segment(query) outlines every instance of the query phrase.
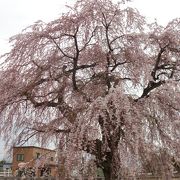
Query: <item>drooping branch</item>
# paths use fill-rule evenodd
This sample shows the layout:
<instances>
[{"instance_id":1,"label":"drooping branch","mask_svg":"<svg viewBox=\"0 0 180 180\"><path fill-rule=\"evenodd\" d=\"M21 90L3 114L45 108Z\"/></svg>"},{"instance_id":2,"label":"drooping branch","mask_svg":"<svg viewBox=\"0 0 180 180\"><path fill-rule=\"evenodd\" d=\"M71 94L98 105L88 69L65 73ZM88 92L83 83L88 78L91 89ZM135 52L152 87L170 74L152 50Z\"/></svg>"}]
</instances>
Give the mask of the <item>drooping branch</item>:
<instances>
[{"instance_id":1,"label":"drooping branch","mask_svg":"<svg viewBox=\"0 0 180 180\"><path fill-rule=\"evenodd\" d=\"M101 154L102 152L101 147L102 149L102 141L98 139L94 140L89 141L91 140L88 141L84 140L82 146L83 150L86 151L86 152L96 156L100 156L99 157L103 154Z\"/></svg>"},{"instance_id":2,"label":"drooping branch","mask_svg":"<svg viewBox=\"0 0 180 180\"><path fill-rule=\"evenodd\" d=\"M92 63L94 64L86 64L77 66L76 70L79 70L88 68L95 67L97 63Z\"/></svg>"},{"instance_id":3,"label":"drooping branch","mask_svg":"<svg viewBox=\"0 0 180 180\"><path fill-rule=\"evenodd\" d=\"M80 52L86 49L86 48L89 44L94 36L95 33L97 29L97 25L92 32L91 35L87 41L81 49L79 50Z\"/></svg>"},{"instance_id":4,"label":"drooping branch","mask_svg":"<svg viewBox=\"0 0 180 180\"><path fill-rule=\"evenodd\" d=\"M112 67L111 72L112 72L119 66L127 63L127 61L123 61L125 62L120 62L116 63L115 61L115 63Z\"/></svg>"},{"instance_id":5,"label":"drooping branch","mask_svg":"<svg viewBox=\"0 0 180 180\"><path fill-rule=\"evenodd\" d=\"M22 146L35 136L40 133L37 131L33 131L30 133L27 132L25 133L22 131L19 136L18 138L19 138L17 142L19 146L20 144ZM23 139L21 139L21 136L23 136Z\"/></svg>"},{"instance_id":6,"label":"drooping branch","mask_svg":"<svg viewBox=\"0 0 180 180\"><path fill-rule=\"evenodd\" d=\"M52 100L47 101L49 100L47 100L39 102L36 99L35 101L35 96L33 96L30 92L26 91L25 93L24 91L24 95L27 99L28 100L33 104L35 108L40 107L53 107L58 108L63 115L63 116L67 118L67 119L70 123L74 123L77 114L76 113L68 104L64 102L63 98L61 96L57 95L58 100L57 102L53 101L56 99Z\"/></svg>"},{"instance_id":7,"label":"drooping branch","mask_svg":"<svg viewBox=\"0 0 180 180\"><path fill-rule=\"evenodd\" d=\"M45 125L40 126L37 128L33 127L29 129L36 131L38 133L44 133L51 132L56 134L59 133L70 133L70 129L60 129L56 127L50 127L52 126L48 127L50 126L43 124Z\"/></svg>"},{"instance_id":8,"label":"drooping branch","mask_svg":"<svg viewBox=\"0 0 180 180\"><path fill-rule=\"evenodd\" d=\"M57 135L58 134L63 133L68 134L66 133L70 133L70 129L60 129L56 127L51 127L51 126L49 127L47 123L47 125L45 124L42 125L37 127L26 127L26 129L25 129L20 133L18 138L19 138L17 142L19 146L20 145L22 146L35 136L38 135L39 137L40 133L45 134L48 132L48 133L50 132ZM24 137L23 138L23 139L20 138Z\"/></svg>"},{"instance_id":9,"label":"drooping branch","mask_svg":"<svg viewBox=\"0 0 180 180\"><path fill-rule=\"evenodd\" d=\"M78 112L77 112L71 107L66 103L64 101L62 104L58 106L58 108L63 115L63 116L67 118L68 121L73 124L75 122L77 115Z\"/></svg>"},{"instance_id":10,"label":"drooping branch","mask_svg":"<svg viewBox=\"0 0 180 180\"><path fill-rule=\"evenodd\" d=\"M36 101L34 96L32 96L29 92L25 91L27 92L24 92L24 96L26 96L27 100L28 100L33 104L35 108L44 106L45 108L45 106L50 107L56 107L60 104L58 103L57 103L52 100L48 101L44 101L40 102Z\"/></svg>"},{"instance_id":11,"label":"drooping branch","mask_svg":"<svg viewBox=\"0 0 180 180\"><path fill-rule=\"evenodd\" d=\"M63 51L54 38L50 36L47 37L51 37L50 38L54 43L58 49L64 56L68 58L73 59L74 57L69 55Z\"/></svg>"}]
</instances>

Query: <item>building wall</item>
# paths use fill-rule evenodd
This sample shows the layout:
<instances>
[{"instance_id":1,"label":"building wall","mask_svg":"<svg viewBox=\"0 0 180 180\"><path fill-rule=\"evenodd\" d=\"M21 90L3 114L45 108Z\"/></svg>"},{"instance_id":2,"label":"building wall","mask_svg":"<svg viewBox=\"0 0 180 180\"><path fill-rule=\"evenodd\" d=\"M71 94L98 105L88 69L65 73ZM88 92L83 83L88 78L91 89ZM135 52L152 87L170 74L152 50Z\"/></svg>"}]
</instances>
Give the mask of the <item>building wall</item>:
<instances>
[{"instance_id":1,"label":"building wall","mask_svg":"<svg viewBox=\"0 0 180 180\"><path fill-rule=\"evenodd\" d=\"M15 172L18 168L18 164L22 162L26 162L25 163L29 162L28 167L32 167L43 166L45 162L49 164L48 165L51 169L51 175L54 176L55 176L56 169L55 160L55 156L56 152L55 151L43 148L36 147L32 146L29 146L25 147L14 147L13 150L13 163L12 167L13 173L15 176ZM17 160L17 156L18 154L22 154L24 155L24 159L23 161L19 161ZM37 174L40 175L40 170L37 170Z\"/></svg>"},{"instance_id":2,"label":"building wall","mask_svg":"<svg viewBox=\"0 0 180 180\"><path fill-rule=\"evenodd\" d=\"M36 148L33 148L33 158L35 159L34 164L34 166L41 166L39 167L43 166L45 160L46 162L47 164L48 162L48 165L51 170L51 174L52 176L56 176L56 171L55 160L55 156L56 152L51 150L38 148L34 147ZM37 176L40 176L41 172L40 174L40 170L39 170L37 171L36 172ZM39 154L39 158L38 159L37 154Z\"/></svg>"},{"instance_id":3,"label":"building wall","mask_svg":"<svg viewBox=\"0 0 180 180\"><path fill-rule=\"evenodd\" d=\"M16 147L13 148L13 163L12 167L13 175L16 170L17 168L18 170L18 164L22 162L30 162L30 164L28 165L32 166L33 164L33 162L31 161L33 157L33 148ZM18 161L17 159L17 155L20 154L24 154L24 160L22 161Z\"/></svg>"},{"instance_id":4,"label":"building wall","mask_svg":"<svg viewBox=\"0 0 180 180\"><path fill-rule=\"evenodd\" d=\"M39 154L39 158L42 158L40 159L46 158L47 159L48 158L49 159L49 163L54 164L55 162L55 151L50 150L41 148L38 148L34 147L33 150L33 158L36 159L38 158L37 155L38 154ZM53 160L50 159L53 158Z\"/></svg>"}]
</instances>

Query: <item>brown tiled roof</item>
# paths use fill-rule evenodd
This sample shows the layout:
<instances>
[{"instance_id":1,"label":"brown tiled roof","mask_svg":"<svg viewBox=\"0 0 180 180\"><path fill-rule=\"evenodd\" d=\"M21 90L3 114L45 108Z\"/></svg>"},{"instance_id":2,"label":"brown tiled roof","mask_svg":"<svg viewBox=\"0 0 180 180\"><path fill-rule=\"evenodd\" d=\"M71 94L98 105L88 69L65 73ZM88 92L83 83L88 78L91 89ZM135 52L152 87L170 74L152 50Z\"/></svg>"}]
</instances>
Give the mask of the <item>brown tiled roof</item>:
<instances>
[{"instance_id":1,"label":"brown tiled roof","mask_svg":"<svg viewBox=\"0 0 180 180\"><path fill-rule=\"evenodd\" d=\"M57 151L46 148L34 146L15 146L12 148L31 148L42 149L55 152Z\"/></svg>"}]
</instances>

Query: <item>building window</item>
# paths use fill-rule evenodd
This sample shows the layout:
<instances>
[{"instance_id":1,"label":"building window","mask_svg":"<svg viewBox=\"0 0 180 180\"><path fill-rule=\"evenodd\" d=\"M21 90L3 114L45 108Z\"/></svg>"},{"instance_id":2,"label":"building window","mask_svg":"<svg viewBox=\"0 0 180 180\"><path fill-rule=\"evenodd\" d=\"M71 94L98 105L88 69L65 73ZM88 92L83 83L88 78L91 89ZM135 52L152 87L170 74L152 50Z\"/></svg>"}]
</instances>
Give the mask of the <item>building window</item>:
<instances>
[{"instance_id":1,"label":"building window","mask_svg":"<svg viewBox=\"0 0 180 180\"><path fill-rule=\"evenodd\" d=\"M17 161L24 161L24 154L17 154Z\"/></svg>"},{"instance_id":2,"label":"building window","mask_svg":"<svg viewBox=\"0 0 180 180\"><path fill-rule=\"evenodd\" d=\"M50 158L52 162L54 159L53 157Z\"/></svg>"},{"instance_id":3,"label":"building window","mask_svg":"<svg viewBox=\"0 0 180 180\"><path fill-rule=\"evenodd\" d=\"M40 153L36 153L36 158L39 158L40 157Z\"/></svg>"}]
</instances>

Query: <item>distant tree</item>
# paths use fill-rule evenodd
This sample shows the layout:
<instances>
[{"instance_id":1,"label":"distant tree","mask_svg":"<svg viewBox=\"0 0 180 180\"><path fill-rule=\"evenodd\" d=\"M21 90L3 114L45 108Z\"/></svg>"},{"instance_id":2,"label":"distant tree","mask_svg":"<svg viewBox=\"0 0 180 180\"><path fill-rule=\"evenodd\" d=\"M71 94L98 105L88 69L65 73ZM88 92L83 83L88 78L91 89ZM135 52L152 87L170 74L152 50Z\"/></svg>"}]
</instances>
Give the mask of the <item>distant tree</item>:
<instances>
[{"instance_id":1,"label":"distant tree","mask_svg":"<svg viewBox=\"0 0 180 180\"><path fill-rule=\"evenodd\" d=\"M0 165L2 165L6 163L6 161L4 160L0 160Z\"/></svg>"},{"instance_id":2,"label":"distant tree","mask_svg":"<svg viewBox=\"0 0 180 180\"><path fill-rule=\"evenodd\" d=\"M1 64L0 105L0 113L1 117L0 130L1 135L4 135L7 141L22 144L32 137L38 139L43 145L50 140L55 139L60 148L59 155L66 157L63 161L70 162L74 152L82 150L94 156L97 167L101 167L107 180L121 179L123 175L123 169L128 169L133 175L142 170L141 154L148 156L153 151L159 148L166 148L168 153L172 154L175 158L179 157L180 149L179 143L180 85L180 19L174 19L165 28L154 23L149 26L137 10L124 6L124 1L116 4L109 0L79 0L73 7L69 7L69 11L57 19L47 24L40 21L29 27L19 34L9 39L12 46L12 50L1 58L5 61Z\"/></svg>"},{"instance_id":3,"label":"distant tree","mask_svg":"<svg viewBox=\"0 0 180 180\"><path fill-rule=\"evenodd\" d=\"M0 172L3 171L3 165L7 162L4 160L0 160Z\"/></svg>"}]
</instances>

